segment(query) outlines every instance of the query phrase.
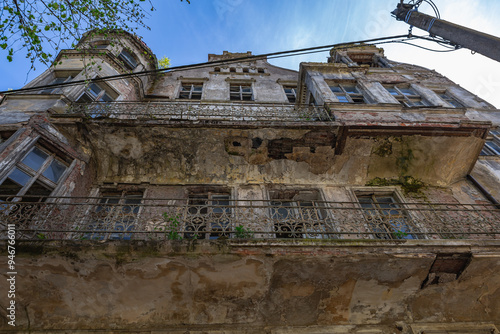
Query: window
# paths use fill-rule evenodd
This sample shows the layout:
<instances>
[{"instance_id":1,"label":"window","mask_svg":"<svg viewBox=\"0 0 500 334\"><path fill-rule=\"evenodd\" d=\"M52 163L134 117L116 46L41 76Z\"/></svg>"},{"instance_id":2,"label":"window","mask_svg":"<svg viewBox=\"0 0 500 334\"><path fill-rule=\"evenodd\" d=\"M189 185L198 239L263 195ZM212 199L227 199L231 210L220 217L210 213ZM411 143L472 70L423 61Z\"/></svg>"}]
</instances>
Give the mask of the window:
<instances>
[{"instance_id":1,"label":"window","mask_svg":"<svg viewBox=\"0 0 500 334\"><path fill-rule=\"evenodd\" d=\"M453 97L444 91L435 91L435 92L441 99L445 101L449 104L453 106L455 108L464 108L464 105L457 100Z\"/></svg>"},{"instance_id":2,"label":"window","mask_svg":"<svg viewBox=\"0 0 500 334\"><path fill-rule=\"evenodd\" d=\"M242 72L245 73L249 73L249 68L242 68Z\"/></svg>"},{"instance_id":3,"label":"window","mask_svg":"<svg viewBox=\"0 0 500 334\"><path fill-rule=\"evenodd\" d=\"M67 82L71 80L73 78L70 76L66 77L57 77L51 81L48 85L59 84ZM48 94L52 93L56 90L60 88L61 87L54 87L50 88L50 87L40 91L41 94Z\"/></svg>"},{"instance_id":4,"label":"window","mask_svg":"<svg viewBox=\"0 0 500 334\"><path fill-rule=\"evenodd\" d=\"M409 87L385 86L386 90L402 104L410 107L429 106L429 103L423 99L421 97L413 88Z\"/></svg>"},{"instance_id":5,"label":"window","mask_svg":"<svg viewBox=\"0 0 500 334\"><path fill-rule=\"evenodd\" d=\"M110 45L107 43L98 43L100 44L96 44L95 43L94 48L99 49L108 49L106 48Z\"/></svg>"},{"instance_id":6,"label":"window","mask_svg":"<svg viewBox=\"0 0 500 334\"><path fill-rule=\"evenodd\" d=\"M360 204L366 219L367 219L369 228L374 232L374 236L379 239L417 239L417 236L410 234L416 230L410 227L409 220L400 205L395 199L393 195L377 194L365 194L361 195L356 195Z\"/></svg>"},{"instance_id":7,"label":"window","mask_svg":"<svg viewBox=\"0 0 500 334\"><path fill-rule=\"evenodd\" d=\"M48 85L59 84L71 81L73 78L77 76L80 72L81 71L56 71L52 74L53 76L51 80L51 81L46 84ZM57 89L58 90L62 87L53 87L51 88L49 87L40 91L41 94L46 94L55 93Z\"/></svg>"},{"instance_id":8,"label":"window","mask_svg":"<svg viewBox=\"0 0 500 334\"><path fill-rule=\"evenodd\" d=\"M136 229L137 220L139 215L143 196L143 192L136 192L117 191L113 192L104 192L96 205L94 211L89 215L90 221L86 230L94 231L83 235L87 239L97 239L130 240L134 234L130 233Z\"/></svg>"},{"instance_id":9,"label":"window","mask_svg":"<svg viewBox=\"0 0 500 334\"><path fill-rule=\"evenodd\" d=\"M340 102L349 103L365 103L363 96L354 84L338 84L329 86L332 92L333 92Z\"/></svg>"},{"instance_id":10,"label":"window","mask_svg":"<svg viewBox=\"0 0 500 334\"><path fill-rule=\"evenodd\" d=\"M263 68L258 68L257 72L258 70L258 73L264 74L265 73L265 69Z\"/></svg>"},{"instance_id":11,"label":"window","mask_svg":"<svg viewBox=\"0 0 500 334\"><path fill-rule=\"evenodd\" d=\"M288 100L288 102L293 103L297 102L296 101L297 91L297 87L295 86L283 86L284 91Z\"/></svg>"},{"instance_id":12,"label":"window","mask_svg":"<svg viewBox=\"0 0 500 334\"><path fill-rule=\"evenodd\" d=\"M235 73L236 72L236 68L232 67L231 66L230 71L231 73Z\"/></svg>"},{"instance_id":13,"label":"window","mask_svg":"<svg viewBox=\"0 0 500 334\"><path fill-rule=\"evenodd\" d=\"M252 86L249 84L230 84L230 100L252 101L253 99L253 95Z\"/></svg>"},{"instance_id":14,"label":"window","mask_svg":"<svg viewBox=\"0 0 500 334\"><path fill-rule=\"evenodd\" d=\"M192 232L186 233L185 238L212 239L216 239L220 237L230 237L227 231L230 227L231 209L230 195L222 193L209 193L203 194L195 194L189 195L188 202L188 215L185 229Z\"/></svg>"},{"instance_id":15,"label":"window","mask_svg":"<svg viewBox=\"0 0 500 334\"><path fill-rule=\"evenodd\" d=\"M319 200L319 193L316 191L282 191L280 192L271 192L270 212L270 216L273 223L276 234L276 238L322 238L325 230L325 225L326 213L321 202Z\"/></svg>"},{"instance_id":16,"label":"window","mask_svg":"<svg viewBox=\"0 0 500 334\"><path fill-rule=\"evenodd\" d=\"M68 164L39 146L35 146L13 169L3 180L0 185L0 195L4 198L8 196L19 196L21 201L30 202L43 202L52 192L60 181L63 175L68 168Z\"/></svg>"},{"instance_id":17,"label":"window","mask_svg":"<svg viewBox=\"0 0 500 334\"><path fill-rule=\"evenodd\" d=\"M110 92L107 91L98 84L96 83L91 83L89 86L76 102L80 103L103 102L111 102L115 100L115 97L112 96Z\"/></svg>"},{"instance_id":18,"label":"window","mask_svg":"<svg viewBox=\"0 0 500 334\"><path fill-rule=\"evenodd\" d=\"M136 60L133 55L129 52L125 50L122 50L118 57L125 65L128 69L132 70L136 68L138 64Z\"/></svg>"},{"instance_id":19,"label":"window","mask_svg":"<svg viewBox=\"0 0 500 334\"><path fill-rule=\"evenodd\" d=\"M179 96L180 99L189 99L200 100L202 96L203 83L183 83L182 82L180 91Z\"/></svg>"},{"instance_id":20,"label":"window","mask_svg":"<svg viewBox=\"0 0 500 334\"><path fill-rule=\"evenodd\" d=\"M215 67L214 70L214 72L220 72L221 71L220 67Z\"/></svg>"},{"instance_id":21,"label":"window","mask_svg":"<svg viewBox=\"0 0 500 334\"><path fill-rule=\"evenodd\" d=\"M494 130L490 131L486 141L480 154L482 156L500 156L500 131L498 130Z\"/></svg>"}]
</instances>

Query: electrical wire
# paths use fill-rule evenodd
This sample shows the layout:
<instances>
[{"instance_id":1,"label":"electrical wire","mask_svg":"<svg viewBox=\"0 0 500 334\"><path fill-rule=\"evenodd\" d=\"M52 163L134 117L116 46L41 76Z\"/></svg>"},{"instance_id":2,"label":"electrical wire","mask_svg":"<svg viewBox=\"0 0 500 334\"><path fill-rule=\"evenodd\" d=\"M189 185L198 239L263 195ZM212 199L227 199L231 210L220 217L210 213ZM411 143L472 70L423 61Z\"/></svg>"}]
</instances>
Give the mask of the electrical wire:
<instances>
[{"instance_id":1,"label":"electrical wire","mask_svg":"<svg viewBox=\"0 0 500 334\"><path fill-rule=\"evenodd\" d=\"M328 49L345 46L351 46L355 44L369 43L393 39L408 38L408 35L395 35L397 36L384 37L364 40L353 42L349 42L306 48L268 53L264 54L240 57L227 60L228 59L200 63L188 65L183 65L172 67L165 69L160 69L144 71L133 73L127 73L103 77L99 77L91 79L80 80L63 83L52 84L18 89L5 91L0 91L0 94L4 94L6 95L23 92L38 91L38 90L83 85L89 85L90 83L103 82L115 80L119 80L125 78L134 78L146 75L160 73L173 72L181 70L209 67L213 67L214 65L227 64L244 61L254 60L264 58L273 58L277 56L294 54L303 52L307 52L322 49Z\"/></svg>"},{"instance_id":2,"label":"electrical wire","mask_svg":"<svg viewBox=\"0 0 500 334\"><path fill-rule=\"evenodd\" d=\"M444 50L437 50L428 48L415 44L414 44L407 42L401 41L399 41L394 43L398 43L405 44L417 47L428 51L437 52L451 52L456 51L456 49Z\"/></svg>"}]
</instances>

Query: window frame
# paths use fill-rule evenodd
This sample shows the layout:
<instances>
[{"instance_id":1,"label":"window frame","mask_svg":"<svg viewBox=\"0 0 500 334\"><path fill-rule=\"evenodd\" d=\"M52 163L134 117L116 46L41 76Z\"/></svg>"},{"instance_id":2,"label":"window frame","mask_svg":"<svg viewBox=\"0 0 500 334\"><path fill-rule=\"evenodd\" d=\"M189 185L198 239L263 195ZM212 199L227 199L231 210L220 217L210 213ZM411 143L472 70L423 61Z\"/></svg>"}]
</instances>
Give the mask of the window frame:
<instances>
[{"instance_id":1,"label":"window frame","mask_svg":"<svg viewBox=\"0 0 500 334\"><path fill-rule=\"evenodd\" d=\"M326 223L328 219L328 211L323 199L323 197L319 189L310 190L301 189L288 190L269 190L269 217L273 223L273 228L276 238L295 239L301 238L316 239L329 238L326 234L320 233L326 231ZM285 218L276 217L280 214L278 210L286 210L287 214ZM316 219L310 219L313 211ZM292 196L287 192L292 192L297 193ZM309 220L314 222L308 225ZM309 233L314 232L312 236Z\"/></svg>"},{"instance_id":2,"label":"window frame","mask_svg":"<svg viewBox=\"0 0 500 334\"><path fill-rule=\"evenodd\" d=\"M75 77L81 73L82 72L78 70L76 71L53 71L51 74L51 78L50 82L46 83L46 85L60 84L69 82L75 78ZM39 91L39 94L49 94L53 93L57 90L61 89L63 87L49 87ZM44 81L47 80L46 78Z\"/></svg>"},{"instance_id":3,"label":"window frame","mask_svg":"<svg viewBox=\"0 0 500 334\"><path fill-rule=\"evenodd\" d=\"M125 233L124 229L117 229L118 226L126 226L126 231L131 232L137 229L139 219L142 213L143 204L145 199L145 190L137 190L131 191L127 190L107 189L99 189L99 197L87 213L87 218L84 225L86 230L93 231L83 233L83 239L98 240L129 240L133 239L133 233ZM123 213L125 207L132 207L131 214L128 212ZM136 200L139 199L139 203L127 203L128 200ZM103 212L108 213L104 217L100 217L99 212ZM113 199L118 199L117 203L109 203ZM111 224L112 229L105 226ZM132 221L123 222L129 219ZM108 204L104 207L102 204Z\"/></svg>"},{"instance_id":4,"label":"window frame","mask_svg":"<svg viewBox=\"0 0 500 334\"><path fill-rule=\"evenodd\" d=\"M210 191L206 192L194 192L189 194L187 200L187 209L186 214L189 219L189 223L186 219L185 226L186 231L192 230L192 232L185 232L185 238L190 239L196 238L199 239L217 239L221 237L231 237L230 233L224 231L230 230L232 224L231 219L234 213L232 199L230 192L220 191ZM214 223L213 218L219 219L224 216L230 218L227 220ZM220 202L227 202L227 206L217 204ZM223 212L214 212L220 208ZM198 220L198 223L194 222L193 218ZM197 232L202 234L200 237ZM196 229L194 225L198 225Z\"/></svg>"},{"instance_id":5,"label":"window frame","mask_svg":"<svg viewBox=\"0 0 500 334\"><path fill-rule=\"evenodd\" d=\"M230 101L254 101L254 94L253 87L252 83L230 82L229 85L229 97ZM249 88L250 92L244 91L244 90ZM234 90L236 88L239 90Z\"/></svg>"},{"instance_id":6,"label":"window frame","mask_svg":"<svg viewBox=\"0 0 500 334\"><path fill-rule=\"evenodd\" d=\"M490 130L486 139L483 147L480 153L480 156L500 156L500 132L499 128L494 130Z\"/></svg>"},{"instance_id":7,"label":"window frame","mask_svg":"<svg viewBox=\"0 0 500 334\"><path fill-rule=\"evenodd\" d=\"M434 93L439 96L440 99L452 106L452 108L465 108L465 105L456 98L450 94L445 90L434 90Z\"/></svg>"},{"instance_id":8,"label":"window frame","mask_svg":"<svg viewBox=\"0 0 500 334\"><path fill-rule=\"evenodd\" d=\"M128 50L124 49L122 49L120 53L117 57L120 61L122 61L125 66L130 70L134 70L139 64L139 63L134 54Z\"/></svg>"},{"instance_id":9,"label":"window frame","mask_svg":"<svg viewBox=\"0 0 500 334\"><path fill-rule=\"evenodd\" d=\"M204 86L204 82L181 82L179 90L178 97L179 99L194 100L201 100L203 96ZM190 86L188 91L186 90L184 86ZM202 88L199 91L194 88L198 87ZM187 93L188 95L187 97L183 97L182 95Z\"/></svg>"},{"instance_id":10,"label":"window frame","mask_svg":"<svg viewBox=\"0 0 500 334\"><path fill-rule=\"evenodd\" d=\"M413 88L409 85L403 85L405 86L397 85L390 85L384 84L383 86L390 95L395 98L398 102L407 107L425 107L432 105L426 100ZM409 94L404 92L405 89L414 94ZM395 91L396 93L391 92L391 90Z\"/></svg>"},{"instance_id":11,"label":"window frame","mask_svg":"<svg viewBox=\"0 0 500 334\"><path fill-rule=\"evenodd\" d=\"M297 93L298 89L297 85L282 85L285 95L289 103L296 103L297 99ZM286 91L289 90L289 92Z\"/></svg>"},{"instance_id":12,"label":"window frame","mask_svg":"<svg viewBox=\"0 0 500 334\"><path fill-rule=\"evenodd\" d=\"M340 103L366 104L367 101L363 94L357 86L356 82L347 83L349 82L334 82L328 84L330 90L336 97ZM356 92L353 92L345 87L352 87Z\"/></svg>"},{"instance_id":13,"label":"window frame","mask_svg":"<svg viewBox=\"0 0 500 334\"><path fill-rule=\"evenodd\" d=\"M420 234L411 234L421 232L422 229L412 223L412 216L406 210L404 203L403 197L398 190L394 188L390 189L376 189L367 188L363 189L353 189L353 196L364 218L366 229L371 232L371 237L375 239L388 240L411 240L426 239ZM374 202L375 206L371 209L363 207L363 204L359 198L392 198L390 205L397 205L394 207L385 208L380 204L388 204L380 201ZM394 215L396 219L403 219L402 225L409 231L401 230L394 230L390 227L398 227L391 224L390 220L393 215L390 213L385 215L383 211L394 211L401 211L401 213ZM377 228L384 228L381 232L377 232ZM379 226L374 225L374 220ZM376 235L381 233L381 237ZM369 211L374 211L374 214Z\"/></svg>"},{"instance_id":14,"label":"window frame","mask_svg":"<svg viewBox=\"0 0 500 334\"><path fill-rule=\"evenodd\" d=\"M70 163L42 145L35 141L26 151L10 168L0 180L0 188L9 177L16 169L27 175L29 178L23 186L11 178L11 181L22 187L15 194L11 194L15 201L22 201L25 196L34 199L29 202L44 202L46 198L52 196L57 187L63 182L72 169L74 160ZM23 162L36 148L47 156L40 165L36 171L34 169ZM43 174L47 171L55 160L66 167L55 182ZM47 195L40 195L38 200L36 200L37 195L26 195L27 193L32 187L37 182L49 192Z\"/></svg>"},{"instance_id":15,"label":"window frame","mask_svg":"<svg viewBox=\"0 0 500 334\"><path fill-rule=\"evenodd\" d=\"M100 82L91 82L84 90L79 96L76 100L76 103L85 103L106 102L114 102L120 96L107 85ZM91 87L96 87L100 90L97 94ZM84 99L88 99L88 101L81 100Z\"/></svg>"}]
</instances>

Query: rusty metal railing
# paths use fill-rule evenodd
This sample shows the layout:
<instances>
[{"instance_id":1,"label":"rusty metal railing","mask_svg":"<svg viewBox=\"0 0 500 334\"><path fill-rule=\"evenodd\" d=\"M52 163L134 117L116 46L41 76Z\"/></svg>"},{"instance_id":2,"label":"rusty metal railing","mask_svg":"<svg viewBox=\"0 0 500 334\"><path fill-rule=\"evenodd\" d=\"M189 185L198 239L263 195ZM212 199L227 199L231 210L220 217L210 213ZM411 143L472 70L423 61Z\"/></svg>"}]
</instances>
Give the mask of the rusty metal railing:
<instances>
[{"instance_id":1,"label":"rusty metal railing","mask_svg":"<svg viewBox=\"0 0 500 334\"><path fill-rule=\"evenodd\" d=\"M451 203L399 203L380 209L361 208L358 202L336 202L314 201L303 202L279 200L266 201L258 200L197 200L195 204L187 199L139 199L124 201L109 201L104 198L81 197L77 198L52 197L44 198L42 202L29 202L29 198L0 198L0 239L6 239L8 228L15 228L17 239L74 239L78 240L129 239L148 240L179 239L252 238L262 239L277 238L303 238L380 239L500 239L500 211L492 205L466 205Z\"/></svg>"},{"instance_id":2,"label":"rusty metal railing","mask_svg":"<svg viewBox=\"0 0 500 334\"><path fill-rule=\"evenodd\" d=\"M225 103L219 102L204 103L199 101L187 102L170 101L168 102L105 102L83 103L74 103L67 109L65 113L82 115L90 119L145 120L193 121L209 120L214 121L266 121L299 122L333 121L334 119L324 107L288 104L238 103L233 101Z\"/></svg>"}]
</instances>

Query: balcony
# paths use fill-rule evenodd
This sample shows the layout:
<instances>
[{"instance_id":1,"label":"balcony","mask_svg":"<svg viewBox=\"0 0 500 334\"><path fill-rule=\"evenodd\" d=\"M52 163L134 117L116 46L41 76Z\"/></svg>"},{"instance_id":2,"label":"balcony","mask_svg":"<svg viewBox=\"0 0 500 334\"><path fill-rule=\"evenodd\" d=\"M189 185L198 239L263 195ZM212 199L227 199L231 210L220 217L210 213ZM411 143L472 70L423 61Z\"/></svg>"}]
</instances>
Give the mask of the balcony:
<instances>
[{"instance_id":1,"label":"balcony","mask_svg":"<svg viewBox=\"0 0 500 334\"><path fill-rule=\"evenodd\" d=\"M106 240L162 240L235 238L240 239L371 239L394 240L429 239L466 239L483 240L500 239L500 210L492 205L469 205L438 203L427 204L399 203L381 208L362 208L358 202L307 202L216 199L191 201L187 199L167 199L163 198L149 199L132 199L127 202L111 201L105 198L89 197L82 198L51 197L29 202L30 198L10 198L2 197L0 208L0 239L5 239L9 229L16 229L16 240Z\"/></svg>"},{"instance_id":2,"label":"balcony","mask_svg":"<svg viewBox=\"0 0 500 334\"><path fill-rule=\"evenodd\" d=\"M299 106L287 104L224 103L182 102L96 102L92 103L74 103L66 110L67 114L82 115L89 119L141 120L176 121L258 121L263 122L268 121L291 122L316 122L320 121L327 122L335 120L325 108L317 106Z\"/></svg>"}]
</instances>

